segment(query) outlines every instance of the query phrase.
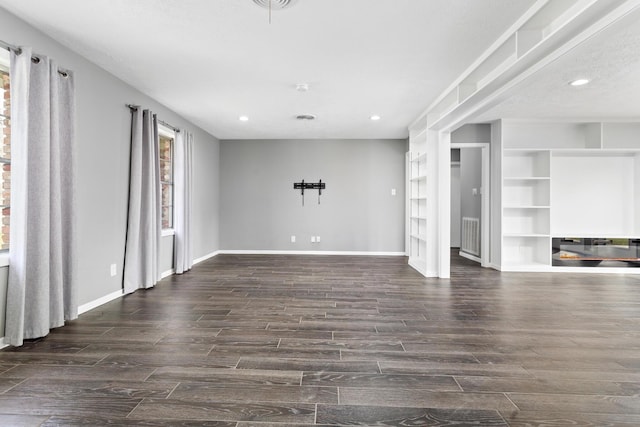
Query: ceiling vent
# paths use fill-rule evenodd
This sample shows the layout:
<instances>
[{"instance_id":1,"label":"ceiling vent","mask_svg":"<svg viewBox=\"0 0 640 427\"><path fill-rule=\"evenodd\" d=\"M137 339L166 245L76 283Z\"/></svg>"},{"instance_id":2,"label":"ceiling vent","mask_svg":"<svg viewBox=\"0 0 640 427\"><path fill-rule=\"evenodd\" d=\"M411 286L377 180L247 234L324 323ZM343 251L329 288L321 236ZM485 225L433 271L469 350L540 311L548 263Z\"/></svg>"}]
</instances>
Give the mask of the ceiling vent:
<instances>
[{"instance_id":1,"label":"ceiling vent","mask_svg":"<svg viewBox=\"0 0 640 427\"><path fill-rule=\"evenodd\" d=\"M269 9L269 8L274 9L283 9L288 7L295 3L296 0L253 0L254 3L262 7Z\"/></svg>"},{"instance_id":2,"label":"ceiling vent","mask_svg":"<svg viewBox=\"0 0 640 427\"><path fill-rule=\"evenodd\" d=\"M296 119L299 120L315 120L316 118L316 116L312 114L303 114L296 116Z\"/></svg>"}]
</instances>

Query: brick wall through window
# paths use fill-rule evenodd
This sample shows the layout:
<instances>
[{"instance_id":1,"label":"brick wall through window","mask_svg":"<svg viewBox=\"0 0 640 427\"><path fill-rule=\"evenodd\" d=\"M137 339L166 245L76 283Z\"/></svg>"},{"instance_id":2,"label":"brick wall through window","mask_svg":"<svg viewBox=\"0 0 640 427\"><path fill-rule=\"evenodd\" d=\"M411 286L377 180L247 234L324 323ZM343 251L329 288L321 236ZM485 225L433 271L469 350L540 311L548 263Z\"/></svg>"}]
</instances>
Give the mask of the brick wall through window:
<instances>
[{"instance_id":1,"label":"brick wall through window","mask_svg":"<svg viewBox=\"0 0 640 427\"><path fill-rule=\"evenodd\" d=\"M10 200L11 178L11 166L10 162L11 156L11 133L10 112L11 108L10 99L10 81L8 71L0 68L0 73L1 83L0 94L2 98L2 104L0 108L0 128L1 132L0 139L0 164L2 171L0 182L1 191L0 194L1 219L0 238L0 249L5 250L9 248L10 228Z\"/></svg>"}]
</instances>

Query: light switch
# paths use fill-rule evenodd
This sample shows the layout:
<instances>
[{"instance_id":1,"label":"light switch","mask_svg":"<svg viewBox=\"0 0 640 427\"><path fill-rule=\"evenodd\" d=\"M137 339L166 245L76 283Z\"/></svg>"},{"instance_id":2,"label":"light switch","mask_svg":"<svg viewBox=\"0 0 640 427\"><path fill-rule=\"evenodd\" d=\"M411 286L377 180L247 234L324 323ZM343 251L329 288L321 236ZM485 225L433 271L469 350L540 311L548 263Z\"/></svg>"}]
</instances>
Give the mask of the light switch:
<instances>
[{"instance_id":1,"label":"light switch","mask_svg":"<svg viewBox=\"0 0 640 427\"><path fill-rule=\"evenodd\" d=\"M396 189L394 188L391 189L391 194L392 196L396 196Z\"/></svg>"}]
</instances>

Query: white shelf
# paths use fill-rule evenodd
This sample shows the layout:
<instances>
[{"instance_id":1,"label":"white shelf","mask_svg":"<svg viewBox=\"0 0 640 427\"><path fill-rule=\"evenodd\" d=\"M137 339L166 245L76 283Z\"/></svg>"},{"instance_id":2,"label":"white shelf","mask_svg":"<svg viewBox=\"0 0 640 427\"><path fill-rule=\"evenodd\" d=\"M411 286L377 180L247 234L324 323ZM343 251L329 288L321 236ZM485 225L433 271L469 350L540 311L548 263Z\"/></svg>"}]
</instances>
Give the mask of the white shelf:
<instances>
[{"instance_id":1,"label":"white shelf","mask_svg":"<svg viewBox=\"0 0 640 427\"><path fill-rule=\"evenodd\" d=\"M550 206L546 205L542 206L534 205L508 205L510 206L505 206L502 208L507 209L550 209Z\"/></svg>"},{"instance_id":2,"label":"white shelf","mask_svg":"<svg viewBox=\"0 0 640 427\"><path fill-rule=\"evenodd\" d=\"M549 234L529 233L506 233L502 235L507 238L527 237L542 238L549 238L552 236Z\"/></svg>"},{"instance_id":3,"label":"white shelf","mask_svg":"<svg viewBox=\"0 0 640 427\"><path fill-rule=\"evenodd\" d=\"M532 153L536 153L549 151L549 148L510 148L506 147L508 148L504 148L504 153L508 155L509 154L513 154Z\"/></svg>"},{"instance_id":4,"label":"white shelf","mask_svg":"<svg viewBox=\"0 0 640 427\"><path fill-rule=\"evenodd\" d=\"M426 235L419 235L413 234L409 237L416 239L424 241L426 241Z\"/></svg>"},{"instance_id":5,"label":"white shelf","mask_svg":"<svg viewBox=\"0 0 640 427\"><path fill-rule=\"evenodd\" d=\"M506 181L548 181L551 179L550 176L516 176L514 177L504 177L503 180Z\"/></svg>"},{"instance_id":6,"label":"white shelf","mask_svg":"<svg viewBox=\"0 0 640 427\"><path fill-rule=\"evenodd\" d=\"M423 196L419 197L411 197L410 200L414 201L418 201L427 200L427 197L426 196Z\"/></svg>"},{"instance_id":7,"label":"white shelf","mask_svg":"<svg viewBox=\"0 0 640 427\"><path fill-rule=\"evenodd\" d=\"M553 156L600 157L633 157L640 153L640 148L635 149L621 148L586 149L552 149L551 152Z\"/></svg>"},{"instance_id":8,"label":"white shelf","mask_svg":"<svg viewBox=\"0 0 640 427\"><path fill-rule=\"evenodd\" d=\"M419 176L413 177L412 176L411 181L418 181L422 180L426 181L427 176L425 175L421 175Z\"/></svg>"},{"instance_id":9,"label":"white shelf","mask_svg":"<svg viewBox=\"0 0 640 427\"><path fill-rule=\"evenodd\" d=\"M508 272L550 272L552 267L548 264L542 263L521 263L519 264L509 264L501 266L501 271Z\"/></svg>"},{"instance_id":10,"label":"white shelf","mask_svg":"<svg viewBox=\"0 0 640 427\"><path fill-rule=\"evenodd\" d=\"M555 233L551 233L551 236L555 238L598 238L621 239L640 239L640 236L636 235L627 235L600 233L577 233L579 234L573 233L563 234Z\"/></svg>"},{"instance_id":11,"label":"white shelf","mask_svg":"<svg viewBox=\"0 0 640 427\"><path fill-rule=\"evenodd\" d=\"M417 220L426 221L426 217L420 216L411 216L412 221L413 220Z\"/></svg>"}]
</instances>

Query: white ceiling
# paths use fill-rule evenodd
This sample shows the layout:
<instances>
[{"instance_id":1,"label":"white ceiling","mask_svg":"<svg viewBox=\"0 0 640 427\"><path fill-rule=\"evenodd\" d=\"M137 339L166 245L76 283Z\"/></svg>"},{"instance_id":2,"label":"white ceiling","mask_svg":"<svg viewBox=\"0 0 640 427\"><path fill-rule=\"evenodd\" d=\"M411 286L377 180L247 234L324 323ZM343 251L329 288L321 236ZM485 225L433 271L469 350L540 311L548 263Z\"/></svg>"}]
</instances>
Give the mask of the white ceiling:
<instances>
[{"instance_id":1,"label":"white ceiling","mask_svg":"<svg viewBox=\"0 0 640 427\"><path fill-rule=\"evenodd\" d=\"M270 25L267 11L245 0L0 0L1 6L221 139L320 138L402 138L407 136L407 126L514 21L535 1L528 0L298 0L290 9L274 12ZM317 114L316 122L299 122L293 118L300 113ZM548 100L530 88L526 100ZM305 93L295 91L295 84L309 82L310 90ZM638 58L638 39L636 34L630 55ZM368 120L372 114L381 114L382 120L375 122ZM249 122L237 121L240 115L250 116Z\"/></svg>"},{"instance_id":2,"label":"white ceiling","mask_svg":"<svg viewBox=\"0 0 640 427\"><path fill-rule=\"evenodd\" d=\"M640 118L640 7L626 16L603 30L549 65L519 85L508 98L492 109L476 117L474 121L481 122L502 118L549 119L591 119L596 120ZM579 78L586 78L591 81L587 86L572 87L568 83Z\"/></svg>"}]
</instances>

